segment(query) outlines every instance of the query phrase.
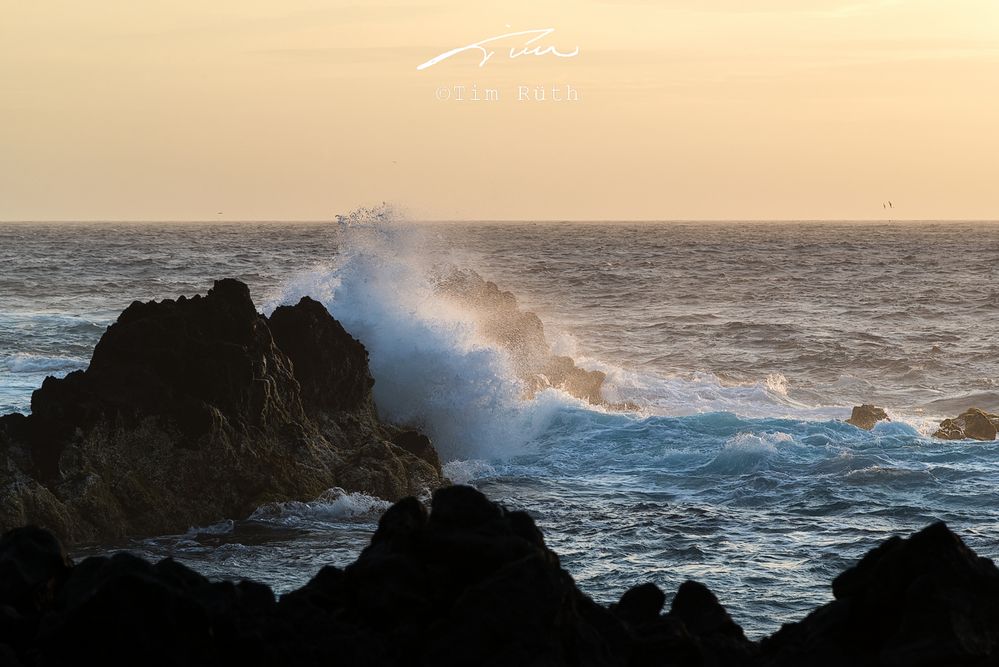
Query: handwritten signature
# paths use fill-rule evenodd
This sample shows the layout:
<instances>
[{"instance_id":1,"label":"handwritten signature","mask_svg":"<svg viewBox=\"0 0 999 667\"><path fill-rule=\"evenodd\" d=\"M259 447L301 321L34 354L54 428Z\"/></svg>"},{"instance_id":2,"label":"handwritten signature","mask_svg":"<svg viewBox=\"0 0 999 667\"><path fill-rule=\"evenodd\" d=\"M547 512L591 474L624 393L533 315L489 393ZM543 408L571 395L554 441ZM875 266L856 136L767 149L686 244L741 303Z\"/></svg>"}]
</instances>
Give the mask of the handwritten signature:
<instances>
[{"instance_id":1,"label":"handwritten signature","mask_svg":"<svg viewBox=\"0 0 999 667\"><path fill-rule=\"evenodd\" d=\"M416 70L423 70L433 66L442 61L453 56L466 51L480 51L482 56L478 67L483 67L496 52L485 47L486 43L491 45L502 40L518 37L530 37L517 46L511 46L509 50L509 58L514 59L525 55L542 56L549 54L561 58L576 57L579 53L579 47L565 53L552 46L543 46L534 44L555 32L554 28L538 29L512 32L492 37L464 46L447 51L417 66Z\"/></svg>"}]
</instances>

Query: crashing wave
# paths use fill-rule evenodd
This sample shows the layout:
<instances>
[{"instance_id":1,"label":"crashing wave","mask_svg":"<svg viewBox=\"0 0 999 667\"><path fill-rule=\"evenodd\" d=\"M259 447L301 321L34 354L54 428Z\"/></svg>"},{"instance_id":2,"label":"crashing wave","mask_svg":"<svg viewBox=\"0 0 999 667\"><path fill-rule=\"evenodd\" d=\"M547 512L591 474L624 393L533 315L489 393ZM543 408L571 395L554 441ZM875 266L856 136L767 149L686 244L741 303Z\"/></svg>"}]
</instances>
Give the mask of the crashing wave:
<instances>
[{"instance_id":1,"label":"crashing wave","mask_svg":"<svg viewBox=\"0 0 999 667\"><path fill-rule=\"evenodd\" d=\"M729 412L746 417L784 416L797 419L845 419L850 411L843 407L813 407L793 399L788 380L778 372L754 382L728 382L709 372L666 376L625 369L596 359L587 359L583 368L579 353L566 354L538 316L522 307L517 297L474 270L475 262L447 243L447 232L405 222L391 206L383 205L338 216L334 234L337 252L330 260L292 278L272 301L270 308L309 295L320 300L369 351L377 408L384 419L421 430L433 438L443 460L509 457L538 439L566 409L627 409L644 416Z\"/></svg>"},{"instance_id":2,"label":"crashing wave","mask_svg":"<svg viewBox=\"0 0 999 667\"><path fill-rule=\"evenodd\" d=\"M586 370L579 367L571 357L556 355L545 334L543 323L535 313L522 310L512 292L500 290L496 284L483 278L473 270L450 266L433 272L431 278L442 296L463 307L473 318L480 336L508 352L515 372L525 385L528 399L547 388L555 388L595 405L608 404L600 392L607 374L598 370Z\"/></svg>"}]
</instances>

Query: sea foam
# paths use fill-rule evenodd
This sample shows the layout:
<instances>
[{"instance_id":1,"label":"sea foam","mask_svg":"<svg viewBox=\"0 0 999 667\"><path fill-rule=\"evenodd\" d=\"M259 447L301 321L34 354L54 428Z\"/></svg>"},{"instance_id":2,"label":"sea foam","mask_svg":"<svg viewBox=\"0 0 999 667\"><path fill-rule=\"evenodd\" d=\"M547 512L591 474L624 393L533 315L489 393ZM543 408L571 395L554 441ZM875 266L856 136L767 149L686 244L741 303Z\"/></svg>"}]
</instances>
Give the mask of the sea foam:
<instances>
[{"instance_id":1,"label":"sea foam","mask_svg":"<svg viewBox=\"0 0 999 667\"><path fill-rule=\"evenodd\" d=\"M268 309L307 295L322 301L347 330L366 346L374 382L374 398L383 419L417 428L429 434L444 458L488 458L516 452L547 427L553 414L562 406L579 402L557 391L541 391L532 402L521 400L526 390L513 371L508 352L479 338L473 315L439 295L431 277L434 270L449 261L448 256L428 255L418 227L356 218L339 226L339 254L330 262L292 279Z\"/></svg>"},{"instance_id":2,"label":"sea foam","mask_svg":"<svg viewBox=\"0 0 999 667\"><path fill-rule=\"evenodd\" d=\"M556 389L541 391L527 401L524 383L516 374L509 352L478 332L476 313L441 294L434 279L444 267L479 268L467 265L476 259L466 254L458 258L440 238L432 238L424 226L409 224L386 207L339 216L335 234L337 248L334 256L290 278L265 306L265 312L306 295L321 301L352 335L368 349L376 404L383 419L424 431L431 436L444 460L496 460L521 453L530 448L564 410L607 410L608 406L593 406ZM708 413L729 413L748 418L779 417L802 420L841 420L850 416L847 406L812 406L795 399L792 384L783 374L773 373L752 382L724 381L709 371L668 375L632 370L582 354L574 337L546 321L553 354L571 354L580 366L607 374L601 390L604 400L638 419L654 416L678 416Z\"/></svg>"}]
</instances>

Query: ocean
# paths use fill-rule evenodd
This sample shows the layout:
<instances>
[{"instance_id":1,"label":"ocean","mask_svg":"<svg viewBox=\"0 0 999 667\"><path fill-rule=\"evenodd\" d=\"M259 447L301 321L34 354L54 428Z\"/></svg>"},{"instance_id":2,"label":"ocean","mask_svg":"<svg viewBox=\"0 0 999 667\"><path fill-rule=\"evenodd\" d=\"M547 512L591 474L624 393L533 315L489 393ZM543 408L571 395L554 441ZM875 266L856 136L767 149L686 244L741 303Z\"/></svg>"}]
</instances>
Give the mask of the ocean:
<instances>
[{"instance_id":1,"label":"ocean","mask_svg":"<svg viewBox=\"0 0 999 667\"><path fill-rule=\"evenodd\" d=\"M246 281L262 313L307 294L319 300L368 348L379 413L386 419L419 427L433 437L451 480L472 485L509 507L529 511L582 589L600 602L614 602L628 587L650 580L671 595L686 578L704 581L752 638L760 637L831 599L831 579L879 541L943 519L983 556L999 557L999 442L938 441L929 437L938 422L972 406L999 411L999 225L987 223L664 222L660 223L417 223L359 213L336 223L5 223L0 227L0 413L30 410L31 391L46 377L85 367L102 332L130 302L204 293L218 277ZM148 558L173 557L212 577L257 579L284 591L303 584L324 564L348 564L363 548L387 502L333 489L317 500L264 505L251 518L229 517L176 535L84 546L74 556L130 549ZM527 399L505 351L480 337L470 315L440 297L428 275L449 265L474 270L539 315L555 352L607 374L603 397L628 409L594 406L552 388ZM892 418L867 433L843 422L861 402L884 406Z\"/></svg>"}]
</instances>

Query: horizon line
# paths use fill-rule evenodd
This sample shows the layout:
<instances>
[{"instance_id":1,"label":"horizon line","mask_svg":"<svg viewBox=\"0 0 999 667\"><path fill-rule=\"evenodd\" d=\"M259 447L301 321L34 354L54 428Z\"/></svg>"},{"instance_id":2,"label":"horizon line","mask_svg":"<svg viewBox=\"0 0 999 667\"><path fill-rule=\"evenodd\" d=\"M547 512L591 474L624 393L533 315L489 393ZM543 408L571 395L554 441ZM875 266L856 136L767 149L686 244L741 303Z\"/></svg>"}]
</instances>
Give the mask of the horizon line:
<instances>
[{"instance_id":1,"label":"horizon line","mask_svg":"<svg viewBox=\"0 0 999 667\"><path fill-rule=\"evenodd\" d=\"M999 218L413 218L400 221L421 224L450 223L479 223L483 224L522 223L538 223L542 224L573 223L727 223L998 223ZM336 219L298 218L249 218L131 219L109 219L101 218L79 219L56 218L52 219L10 219L0 220L0 224L210 224L261 224L265 223L298 224L337 224Z\"/></svg>"}]
</instances>

